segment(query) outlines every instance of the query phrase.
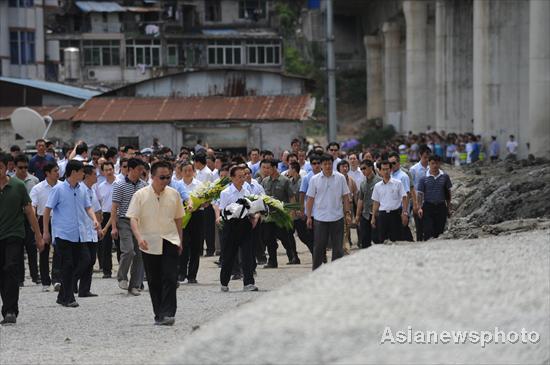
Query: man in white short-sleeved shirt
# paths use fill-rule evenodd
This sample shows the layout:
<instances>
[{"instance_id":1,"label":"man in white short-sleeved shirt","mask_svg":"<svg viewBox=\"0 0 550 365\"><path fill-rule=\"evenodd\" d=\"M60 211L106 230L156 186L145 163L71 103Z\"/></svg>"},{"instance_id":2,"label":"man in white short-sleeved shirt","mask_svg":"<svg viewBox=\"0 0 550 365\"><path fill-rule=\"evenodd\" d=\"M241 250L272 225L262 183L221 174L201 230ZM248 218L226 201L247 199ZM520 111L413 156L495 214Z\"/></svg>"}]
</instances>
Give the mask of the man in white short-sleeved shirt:
<instances>
[{"instance_id":1,"label":"man in white short-sleeved shirt","mask_svg":"<svg viewBox=\"0 0 550 365\"><path fill-rule=\"evenodd\" d=\"M380 173L383 180L377 183L374 187L372 195L373 205L373 214L371 220L372 227L378 227L381 243L388 237L391 241L402 240L402 225L408 225L408 212L400 207L408 207L408 202L407 193L401 181L391 177L391 165L389 161L385 160L380 163Z\"/></svg>"},{"instance_id":2,"label":"man in white short-sleeved shirt","mask_svg":"<svg viewBox=\"0 0 550 365\"><path fill-rule=\"evenodd\" d=\"M327 245L330 239L332 250L332 259L333 261L343 256L343 241L344 217L351 225L350 191L345 178L342 174L333 171L333 159L331 155L326 154L320 158L322 171L318 174L311 177L306 195L308 200L306 205L307 223L307 227L314 229L313 270L319 267L323 262Z\"/></svg>"}]
</instances>

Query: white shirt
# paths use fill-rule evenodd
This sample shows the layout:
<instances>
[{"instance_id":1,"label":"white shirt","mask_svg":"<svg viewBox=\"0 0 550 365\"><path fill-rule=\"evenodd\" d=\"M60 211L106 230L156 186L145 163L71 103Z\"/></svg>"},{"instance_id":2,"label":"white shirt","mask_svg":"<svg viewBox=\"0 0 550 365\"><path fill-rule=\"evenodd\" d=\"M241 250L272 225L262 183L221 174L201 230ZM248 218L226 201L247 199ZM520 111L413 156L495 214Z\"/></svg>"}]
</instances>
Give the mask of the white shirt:
<instances>
[{"instance_id":1,"label":"white shirt","mask_svg":"<svg viewBox=\"0 0 550 365\"><path fill-rule=\"evenodd\" d=\"M50 193L53 188L55 185L60 184L58 180L54 186L48 185L50 184L46 181L48 180L44 180L39 183L32 188L30 192L30 197L32 202L32 206L36 208L38 216L42 216Z\"/></svg>"},{"instance_id":2,"label":"white shirt","mask_svg":"<svg viewBox=\"0 0 550 365\"><path fill-rule=\"evenodd\" d=\"M302 178L306 176L308 172L301 168L299 172L300 177ZM291 178L288 175L290 168L287 170L286 170L280 174L288 178Z\"/></svg>"},{"instance_id":3,"label":"white shirt","mask_svg":"<svg viewBox=\"0 0 550 365\"><path fill-rule=\"evenodd\" d=\"M186 184L184 179L180 180L183 185L184 185L188 192L189 193L193 192L194 191L202 185L202 184L198 179L194 178L190 184Z\"/></svg>"},{"instance_id":4,"label":"white shirt","mask_svg":"<svg viewBox=\"0 0 550 365\"><path fill-rule=\"evenodd\" d=\"M213 182L214 180L214 175L213 175L211 170L206 166L201 170L196 169L196 179L203 183L206 182Z\"/></svg>"},{"instance_id":5,"label":"white shirt","mask_svg":"<svg viewBox=\"0 0 550 365\"><path fill-rule=\"evenodd\" d=\"M186 184L184 179L181 179L180 181L187 191L188 194L190 194L201 186L202 184L200 181L195 178L194 177L190 184ZM198 209L200 210L204 210L203 206Z\"/></svg>"},{"instance_id":6,"label":"white shirt","mask_svg":"<svg viewBox=\"0 0 550 365\"><path fill-rule=\"evenodd\" d=\"M68 161L65 157L64 159L59 160L57 163L59 170L59 175L60 177L64 177L66 168Z\"/></svg>"},{"instance_id":7,"label":"white shirt","mask_svg":"<svg viewBox=\"0 0 550 365\"><path fill-rule=\"evenodd\" d=\"M391 177L387 184L383 180L377 183L374 187L372 195L372 200L377 202L380 204L379 211L385 211L387 212L401 208L403 197L408 196L401 182L402 181L392 178Z\"/></svg>"},{"instance_id":8,"label":"white shirt","mask_svg":"<svg viewBox=\"0 0 550 365\"><path fill-rule=\"evenodd\" d=\"M333 162L333 171L338 171L337 168L338 163L342 161L342 159L338 158L336 158Z\"/></svg>"},{"instance_id":9,"label":"white shirt","mask_svg":"<svg viewBox=\"0 0 550 365\"><path fill-rule=\"evenodd\" d=\"M508 141L506 145L506 147L509 153L512 154L517 154L518 141Z\"/></svg>"},{"instance_id":10,"label":"white shirt","mask_svg":"<svg viewBox=\"0 0 550 365\"><path fill-rule=\"evenodd\" d=\"M98 242L98 236L97 232L94 228L93 220L88 216L86 214L86 218L87 226L86 233L83 238L83 242ZM95 192L93 188L90 188L83 183L83 187L86 192L86 198L90 203L94 213L100 211L101 211L101 207Z\"/></svg>"},{"instance_id":11,"label":"white shirt","mask_svg":"<svg viewBox=\"0 0 550 365\"><path fill-rule=\"evenodd\" d=\"M348 176L352 178L355 182L358 188L361 184L365 179L365 177L360 169L361 168L358 168L354 171L353 171L350 166L350 169L348 173Z\"/></svg>"},{"instance_id":12,"label":"white shirt","mask_svg":"<svg viewBox=\"0 0 550 365\"><path fill-rule=\"evenodd\" d=\"M340 220L344 217L343 204L342 196L351 194L346 180L344 176L337 172L333 172L331 176L327 176L322 172L311 177L306 195L314 200L312 215L316 221L327 222L332 222Z\"/></svg>"},{"instance_id":13,"label":"white shirt","mask_svg":"<svg viewBox=\"0 0 550 365\"><path fill-rule=\"evenodd\" d=\"M97 197L100 203L102 212L110 213L111 211L112 203L113 183L109 183L107 180L98 185L96 189Z\"/></svg>"},{"instance_id":14,"label":"white shirt","mask_svg":"<svg viewBox=\"0 0 550 365\"><path fill-rule=\"evenodd\" d=\"M251 193L244 184L240 191L236 189L236 187L232 183L222 191L220 195L219 204L219 208L222 210L226 208L229 204L234 203L239 199L251 194Z\"/></svg>"},{"instance_id":15,"label":"white shirt","mask_svg":"<svg viewBox=\"0 0 550 365\"><path fill-rule=\"evenodd\" d=\"M115 178L115 182L118 181L124 181L125 177L122 173L120 173L114 176L117 178Z\"/></svg>"}]
</instances>

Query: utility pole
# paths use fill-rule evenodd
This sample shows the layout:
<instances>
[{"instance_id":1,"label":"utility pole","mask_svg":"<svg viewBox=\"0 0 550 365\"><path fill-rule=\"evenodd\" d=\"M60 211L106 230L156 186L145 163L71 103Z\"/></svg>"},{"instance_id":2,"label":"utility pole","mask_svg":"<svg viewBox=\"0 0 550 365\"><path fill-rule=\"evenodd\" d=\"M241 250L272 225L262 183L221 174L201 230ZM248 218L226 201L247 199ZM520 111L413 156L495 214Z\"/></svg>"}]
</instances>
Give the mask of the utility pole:
<instances>
[{"instance_id":1,"label":"utility pole","mask_svg":"<svg viewBox=\"0 0 550 365\"><path fill-rule=\"evenodd\" d=\"M326 0L326 40L327 62L328 97L328 142L336 141L337 129L336 102L336 98L335 61L334 46L333 23L333 0Z\"/></svg>"}]
</instances>

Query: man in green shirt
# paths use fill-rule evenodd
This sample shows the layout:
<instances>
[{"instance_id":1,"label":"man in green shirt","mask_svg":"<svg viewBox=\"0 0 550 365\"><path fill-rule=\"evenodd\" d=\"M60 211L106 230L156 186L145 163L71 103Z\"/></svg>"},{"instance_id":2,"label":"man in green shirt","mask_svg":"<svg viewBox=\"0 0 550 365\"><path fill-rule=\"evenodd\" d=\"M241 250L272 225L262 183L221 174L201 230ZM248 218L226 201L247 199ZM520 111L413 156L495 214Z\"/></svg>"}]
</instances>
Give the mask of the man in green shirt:
<instances>
[{"instance_id":1,"label":"man in green shirt","mask_svg":"<svg viewBox=\"0 0 550 365\"><path fill-rule=\"evenodd\" d=\"M4 325L15 324L18 313L19 285L17 276L18 270L18 262L25 237L25 215L30 223L35 236L37 246L41 252L44 246L37 220L32 207L30 198L23 182L16 178L11 178L6 175L9 156L4 153L0 153L0 295L3 303L1 311L3 319L0 324Z\"/></svg>"},{"instance_id":2,"label":"man in green shirt","mask_svg":"<svg viewBox=\"0 0 550 365\"><path fill-rule=\"evenodd\" d=\"M265 222L262 228L262 232L267 245L269 257L267 265L263 268L278 268L277 255L277 239L279 239L286 251L289 260L288 264L301 264L297 254L295 241L291 239L292 231L285 230L277 226L271 222ZM290 180L279 173L277 167L277 160L261 160L260 168L264 177L261 184L267 195L279 200L284 203L291 203L295 202L294 192L292 192Z\"/></svg>"}]
</instances>

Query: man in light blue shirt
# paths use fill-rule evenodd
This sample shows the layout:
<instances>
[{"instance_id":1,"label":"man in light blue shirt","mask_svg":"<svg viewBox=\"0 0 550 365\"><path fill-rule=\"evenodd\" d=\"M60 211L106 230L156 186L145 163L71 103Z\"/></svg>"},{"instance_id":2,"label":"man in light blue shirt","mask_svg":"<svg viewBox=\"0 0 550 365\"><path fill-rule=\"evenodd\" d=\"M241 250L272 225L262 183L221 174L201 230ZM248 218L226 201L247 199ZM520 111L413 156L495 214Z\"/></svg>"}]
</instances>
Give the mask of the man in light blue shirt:
<instances>
[{"instance_id":1,"label":"man in light blue shirt","mask_svg":"<svg viewBox=\"0 0 550 365\"><path fill-rule=\"evenodd\" d=\"M56 247L59 251L62 263L61 268L62 275L61 280L62 285L56 302L66 307L79 307L74 297L74 274L81 252L83 244L88 237L88 217L93 221L94 229L99 231L100 227L92 208L91 203L87 200L86 192L81 183L84 175L82 162L75 160L70 160L66 167L66 180L62 183L55 186L51 191L44 212L44 238L45 242L50 242L54 236ZM53 212L53 218L51 224L53 234L50 234L48 223Z\"/></svg>"},{"instance_id":2,"label":"man in light blue shirt","mask_svg":"<svg viewBox=\"0 0 550 365\"><path fill-rule=\"evenodd\" d=\"M78 289L78 297L94 297L98 295L91 292L91 286L93 269L96 259L98 248L98 233L95 229L93 220L87 216L86 219L86 233L84 239L84 247L82 247L79 261L75 273L75 289ZM102 221L101 210L101 206L94 189L92 187L96 184L98 179L95 169L91 164L84 166L84 179L81 185L85 192L87 201L91 206L96 216L97 221ZM76 281L79 281L78 286Z\"/></svg>"},{"instance_id":3,"label":"man in light blue shirt","mask_svg":"<svg viewBox=\"0 0 550 365\"><path fill-rule=\"evenodd\" d=\"M169 186L175 189L180 194L182 202L187 202L187 204L191 204L190 197L189 193L186 188L182 181L179 181L173 178L172 178L170 182Z\"/></svg>"}]
</instances>

